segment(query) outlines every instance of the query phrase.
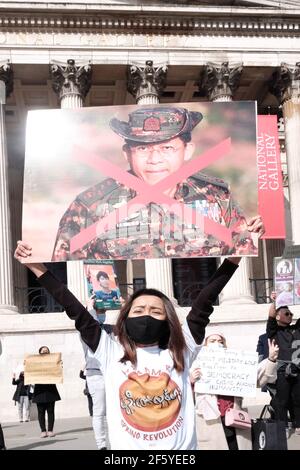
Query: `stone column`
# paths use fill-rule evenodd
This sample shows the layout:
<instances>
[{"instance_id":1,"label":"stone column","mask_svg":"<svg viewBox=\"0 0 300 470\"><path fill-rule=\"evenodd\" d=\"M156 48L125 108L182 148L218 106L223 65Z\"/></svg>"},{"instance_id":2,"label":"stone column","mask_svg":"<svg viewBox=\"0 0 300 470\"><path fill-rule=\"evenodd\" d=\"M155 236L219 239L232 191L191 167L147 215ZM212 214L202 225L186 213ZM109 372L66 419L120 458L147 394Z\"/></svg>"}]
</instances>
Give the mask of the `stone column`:
<instances>
[{"instance_id":1,"label":"stone column","mask_svg":"<svg viewBox=\"0 0 300 470\"><path fill-rule=\"evenodd\" d=\"M128 80L127 84L128 90L135 98L138 105L144 105L159 104L159 97L165 86L167 70L167 65L163 64L154 67L152 60L147 60L144 65L138 64L132 64L128 67L127 76ZM172 272L172 261L166 258L164 259L145 259L146 284L148 288L156 288L166 294L169 298L174 299Z\"/></svg>"},{"instance_id":2,"label":"stone column","mask_svg":"<svg viewBox=\"0 0 300 470\"><path fill-rule=\"evenodd\" d=\"M287 164L289 187L290 214L291 220L292 245L300 245L300 221L299 212L300 190L300 168L299 147L300 125L300 61L293 65L282 63L279 71L275 72L270 83L270 90L277 98L282 105L285 133Z\"/></svg>"},{"instance_id":3,"label":"stone column","mask_svg":"<svg viewBox=\"0 0 300 470\"><path fill-rule=\"evenodd\" d=\"M12 92L13 86L13 76L12 69L9 62L0 62L0 314L12 314L18 312L14 302L14 289L12 265L11 229L10 220L9 195L8 186L8 167L5 124L5 108L6 98Z\"/></svg>"},{"instance_id":4,"label":"stone column","mask_svg":"<svg viewBox=\"0 0 300 470\"><path fill-rule=\"evenodd\" d=\"M226 62L219 64L208 62L205 67L202 76L199 89L204 90L210 101L222 101L220 102L232 101L233 97L233 94L238 86L243 67L243 63L230 64Z\"/></svg>"},{"instance_id":5,"label":"stone column","mask_svg":"<svg viewBox=\"0 0 300 470\"><path fill-rule=\"evenodd\" d=\"M210 101L219 102L228 102L232 101L234 92L238 86L243 67L242 63L230 64L227 61L220 64L209 62L205 66L200 85L200 88L205 91ZM244 258L240 263L239 268L232 279L223 290L220 296L220 300L222 304L243 303L254 303L249 279L251 276L251 269L250 260Z\"/></svg>"},{"instance_id":6,"label":"stone column","mask_svg":"<svg viewBox=\"0 0 300 470\"><path fill-rule=\"evenodd\" d=\"M75 109L83 106L84 99L89 91L91 84L92 69L90 63L75 64L74 59L68 59L67 64L56 61L52 61L50 64L50 72L52 80L53 89L59 98L61 108L66 109ZM83 262L81 261L67 261L67 273L68 287L81 302L86 302L88 297L87 284L84 277Z\"/></svg>"}]
</instances>

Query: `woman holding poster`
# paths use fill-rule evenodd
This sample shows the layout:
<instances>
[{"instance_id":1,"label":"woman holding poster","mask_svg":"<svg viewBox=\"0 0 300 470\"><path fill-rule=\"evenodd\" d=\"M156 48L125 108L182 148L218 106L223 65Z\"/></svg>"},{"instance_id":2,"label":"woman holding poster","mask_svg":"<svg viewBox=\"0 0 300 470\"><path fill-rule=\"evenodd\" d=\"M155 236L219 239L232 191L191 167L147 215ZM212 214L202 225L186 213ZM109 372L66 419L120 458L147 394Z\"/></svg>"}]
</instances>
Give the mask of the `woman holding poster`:
<instances>
[{"instance_id":1,"label":"woman holding poster","mask_svg":"<svg viewBox=\"0 0 300 470\"><path fill-rule=\"evenodd\" d=\"M121 308L114 332L100 325L66 287L51 274L43 264L29 264L33 249L24 242L19 242L15 251L15 258L25 263L37 277L41 283L65 309L68 316L75 321L76 328L80 331L82 339L88 346L100 363L108 392L106 396L107 418L111 449L191 450L196 449L197 443L194 422L194 409L193 396L189 378L189 365L198 345L202 343L210 316L213 311L213 303L223 288L237 269L240 258L225 260L195 301L182 328L172 302L161 292L154 289L142 289L134 293ZM248 230L261 234L265 233L260 217L254 217L248 224Z\"/></svg>"}]
</instances>

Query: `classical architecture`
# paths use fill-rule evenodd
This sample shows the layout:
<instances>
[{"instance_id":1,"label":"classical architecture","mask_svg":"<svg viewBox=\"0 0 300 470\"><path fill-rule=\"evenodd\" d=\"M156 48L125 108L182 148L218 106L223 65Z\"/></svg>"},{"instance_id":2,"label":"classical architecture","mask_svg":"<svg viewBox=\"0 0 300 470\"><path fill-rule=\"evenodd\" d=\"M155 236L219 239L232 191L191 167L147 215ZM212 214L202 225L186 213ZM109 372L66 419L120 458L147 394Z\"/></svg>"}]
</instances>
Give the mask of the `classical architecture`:
<instances>
[{"instance_id":1,"label":"classical architecture","mask_svg":"<svg viewBox=\"0 0 300 470\"><path fill-rule=\"evenodd\" d=\"M298 0L205 0L172 2L168 0L90 0L84 3L79 0L51 1L32 2L18 1L0 2L0 233L0 421L16 420L16 412L13 406L11 379L13 370L26 354L35 352L45 343L53 351L62 351L64 366L64 383L60 388L63 401L57 405L58 417L86 415L87 409L79 374L83 361L82 348L73 324L44 293L27 270L13 260L13 250L21 234L22 192L25 146L26 111L34 109L71 108L83 106L98 106L206 101L257 100L258 114L276 114L278 118L285 190L287 241L271 240L261 242L259 258L242 262L231 283L225 288L211 321L220 325L232 347L255 348L258 335L264 332L268 308L267 302L272 286L273 256L281 256L285 245L300 245L300 219L297 215L300 198L300 161L298 157L300 128L300 6ZM119 277L125 291L141 283L161 289L178 303L178 313L183 318L188 310L187 306L199 288L199 278L206 280L216 266L216 260L167 260L117 262ZM79 262L67 262L51 266L81 300L87 300ZM299 315L299 306L292 309ZM50 313L32 313L41 310Z\"/></svg>"}]
</instances>

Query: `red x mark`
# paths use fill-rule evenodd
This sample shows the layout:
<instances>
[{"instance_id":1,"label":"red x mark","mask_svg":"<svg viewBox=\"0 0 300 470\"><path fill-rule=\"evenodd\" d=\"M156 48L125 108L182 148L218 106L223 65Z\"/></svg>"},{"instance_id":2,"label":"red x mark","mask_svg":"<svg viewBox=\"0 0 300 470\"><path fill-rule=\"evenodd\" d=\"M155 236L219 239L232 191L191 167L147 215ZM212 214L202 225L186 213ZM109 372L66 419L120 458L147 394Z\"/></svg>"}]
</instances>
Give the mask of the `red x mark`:
<instances>
[{"instance_id":1,"label":"red x mark","mask_svg":"<svg viewBox=\"0 0 300 470\"><path fill-rule=\"evenodd\" d=\"M200 224L203 232L214 235L221 240L232 246L232 228L229 229L205 216L199 216L199 213L180 202L164 194L166 190L173 187L225 155L231 148L231 139L227 138L201 155L193 159L173 173L154 185L150 185L137 177L121 169L117 166L93 153L87 155L77 151L75 157L109 177L113 176L115 180L127 187L135 190L139 195L135 197L126 204L120 207L115 209L99 221L91 225L73 237L70 241L70 252L72 253L80 249L95 238L101 233L115 227L115 225L137 211L138 204L141 208L150 203L166 204L171 208L169 210L181 218L184 212L185 218L185 222L191 224L196 220L200 220Z\"/></svg>"}]
</instances>

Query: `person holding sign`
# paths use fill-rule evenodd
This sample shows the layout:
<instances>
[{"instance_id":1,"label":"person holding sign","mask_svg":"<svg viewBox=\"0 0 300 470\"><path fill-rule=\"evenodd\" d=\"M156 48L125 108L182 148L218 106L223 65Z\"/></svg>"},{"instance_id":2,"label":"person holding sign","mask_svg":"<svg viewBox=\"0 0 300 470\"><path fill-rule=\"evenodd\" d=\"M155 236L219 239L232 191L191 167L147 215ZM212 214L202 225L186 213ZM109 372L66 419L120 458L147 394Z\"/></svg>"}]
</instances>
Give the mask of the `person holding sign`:
<instances>
[{"instance_id":1,"label":"person holding sign","mask_svg":"<svg viewBox=\"0 0 300 470\"><path fill-rule=\"evenodd\" d=\"M202 113L177 107L159 107L138 108L128 115L128 123L115 118L110 121L111 130L124 139L123 154L130 167L129 171L115 177L113 170L110 178L88 189L76 197L60 220L52 258L53 262L74 259L108 259L151 258L174 256L209 256L257 254L257 248L254 243L242 210L233 200L228 184L219 178L201 173L194 169L190 171L191 176L183 177L181 172L192 159L195 147L192 137L193 130L203 120ZM73 238L83 231L89 234L79 249L72 252L70 244ZM108 220L111 215L115 216L114 223L109 222L107 231L99 229L103 220ZM150 202L143 203L137 201L134 208L130 207L133 201L140 199L144 195ZM123 217L118 223L115 212L122 208ZM161 190L158 185L168 180L168 188ZM228 228L228 240L223 238L224 228ZM94 236L89 233L95 224ZM206 233L199 238L199 229ZM158 193L162 193L160 200L156 201ZM173 210L176 204L177 209L173 214ZM121 175L123 183L119 183ZM231 246L227 243L230 238Z\"/></svg>"},{"instance_id":2,"label":"person holding sign","mask_svg":"<svg viewBox=\"0 0 300 470\"><path fill-rule=\"evenodd\" d=\"M195 391L196 425L198 448L202 450L252 450L251 429L241 429L226 425L226 413L231 409L242 410L242 398L235 396L229 396L199 393ZM269 357L258 364L257 382L259 386L276 381L276 377L278 349L274 342L269 342ZM225 336L220 332L215 331L205 338L204 346L208 347L211 351L221 348L227 348ZM201 376L201 367L197 366L201 359L201 349L198 358L194 363L190 371L190 379L193 386Z\"/></svg>"},{"instance_id":3,"label":"person holding sign","mask_svg":"<svg viewBox=\"0 0 300 470\"><path fill-rule=\"evenodd\" d=\"M55 435L53 431L55 419L55 402L61 400L59 393L55 384L39 383L34 386L33 400L32 401L37 404L38 414L38 419L41 430L41 438L54 437ZM39 354L41 355L50 354L50 350L47 346L43 346L39 348ZM47 411L48 423L48 432L46 426L46 413Z\"/></svg>"},{"instance_id":4,"label":"person holding sign","mask_svg":"<svg viewBox=\"0 0 300 470\"><path fill-rule=\"evenodd\" d=\"M37 277L40 282L64 308L68 316L74 320L83 340L100 364L106 385L106 411L111 449L140 449L191 450L196 449L196 439L193 396L189 378L189 365L198 345L202 343L210 316L213 311L213 303L223 288L237 269L240 258L232 258L224 261L194 302L182 328L175 309L168 296L155 289L142 289L134 293L121 308L114 331L110 331L96 321L63 283L56 279L43 264L29 264L33 249L25 242L19 242L15 251L15 259L24 262ZM263 233L264 228L260 217L256 217L249 226L251 231Z\"/></svg>"}]
</instances>

